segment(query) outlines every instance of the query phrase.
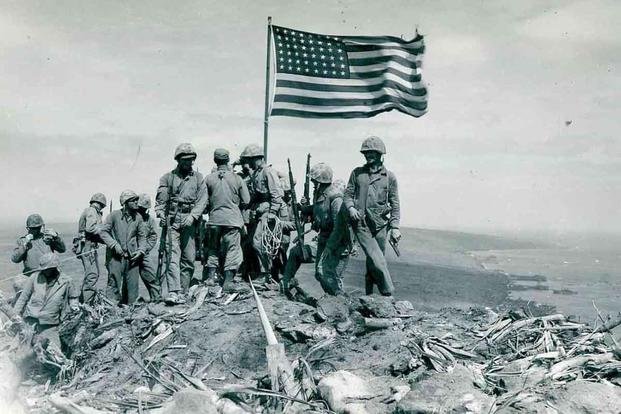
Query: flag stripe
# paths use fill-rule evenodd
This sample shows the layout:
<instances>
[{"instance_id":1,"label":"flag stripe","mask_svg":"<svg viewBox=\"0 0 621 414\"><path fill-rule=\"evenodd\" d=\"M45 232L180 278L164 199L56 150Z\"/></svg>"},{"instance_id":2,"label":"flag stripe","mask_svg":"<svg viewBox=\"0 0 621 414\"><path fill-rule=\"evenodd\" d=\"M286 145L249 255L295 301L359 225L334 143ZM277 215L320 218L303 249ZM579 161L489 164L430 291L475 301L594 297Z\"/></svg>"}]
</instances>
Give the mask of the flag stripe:
<instances>
[{"instance_id":1,"label":"flag stripe","mask_svg":"<svg viewBox=\"0 0 621 414\"><path fill-rule=\"evenodd\" d=\"M398 83L407 88L418 89L425 88L425 85L421 82L413 82L407 81L390 73L382 74L374 78L370 77L363 79L347 79L323 78L310 76L279 73L277 76L277 81L281 80L300 81L306 83L311 83L327 85L342 86L365 86L382 82L389 80Z\"/></svg>"},{"instance_id":2,"label":"flag stripe","mask_svg":"<svg viewBox=\"0 0 621 414\"><path fill-rule=\"evenodd\" d=\"M403 50L395 49L379 49L381 50L365 51L348 51L347 53L350 59L354 59L377 58L387 56L398 56L408 60L417 62L422 61L423 55L416 55Z\"/></svg>"},{"instance_id":3,"label":"flag stripe","mask_svg":"<svg viewBox=\"0 0 621 414\"><path fill-rule=\"evenodd\" d=\"M363 79L367 79L379 77L384 77L393 79L396 77L408 82L421 82L421 74L405 74L398 70L391 68L387 68L382 70L372 72L354 73L350 73L351 78Z\"/></svg>"},{"instance_id":4,"label":"flag stripe","mask_svg":"<svg viewBox=\"0 0 621 414\"><path fill-rule=\"evenodd\" d=\"M348 53L349 61L350 65L359 66L373 64L381 64L390 62L394 62L398 63L403 66L409 68L419 68L423 65L421 60L411 60L398 55L387 55L373 56L377 52L360 52L358 53L354 52L352 53ZM373 55L366 57L363 56L369 53Z\"/></svg>"},{"instance_id":5,"label":"flag stripe","mask_svg":"<svg viewBox=\"0 0 621 414\"><path fill-rule=\"evenodd\" d=\"M342 92L330 91L299 90L295 88L277 87L277 93L280 97L281 95L290 96L296 96L320 99L342 99L343 96L347 96L350 99L356 99L365 100L378 98L384 95L391 95L408 101L417 102L426 102L427 98L426 95L422 95L416 96L402 91L384 87L379 90L370 92L362 92L343 94Z\"/></svg>"},{"instance_id":6,"label":"flag stripe","mask_svg":"<svg viewBox=\"0 0 621 414\"><path fill-rule=\"evenodd\" d=\"M284 115L288 112L292 116L319 118L330 117L335 118L371 117L383 112L392 109L397 109L401 112L416 116L421 116L427 111L408 108L392 102L389 102L371 107L365 106L350 107L346 108L340 107L311 107L290 103L281 103L272 110L272 115ZM369 116L362 116L366 113ZM297 115L292 115L292 113L297 113Z\"/></svg>"},{"instance_id":7,"label":"flag stripe","mask_svg":"<svg viewBox=\"0 0 621 414\"><path fill-rule=\"evenodd\" d=\"M350 42L360 44L395 44L401 46L421 47L424 45L422 35L416 38L411 40L405 40L398 37L390 36L342 36L338 38L345 42Z\"/></svg>"},{"instance_id":8,"label":"flag stripe","mask_svg":"<svg viewBox=\"0 0 621 414\"><path fill-rule=\"evenodd\" d=\"M366 44L368 45L347 44L345 49L349 52L364 52L368 51L397 50L406 51L414 55L421 55L424 51L424 47L416 48L405 48L401 46L374 45Z\"/></svg>"},{"instance_id":9,"label":"flag stripe","mask_svg":"<svg viewBox=\"0 0 621 414\"><path fill-rule=\"evenodd\" d=\"M419 102L409 101L390 95L383 95L377 98L369 99L345 99L323 98L316 98L293 95L284 95L280 94L275 97L274 102L284 102L295 103L320 107L332 106L336 107L341 106L366 106L371 107L375 105L390 102L399 104L413 109L424 110L427 106L427 102Z\"/></svg>"},{"instance_id":10,"label":"flag stripe","mask_svg":"<svg viewBox=\"0 0 621 414\"><path fill-rule=\"evenodd\" d=\"M304 91L348 92L358 93L369 92L374 92L386 88L393 89L408 93L415 96L421 96L426 95L427 90L423 87L415 88L412 83L408 88L399 83L384 79L377 83L372 83L364 85L339 85L316 83L301 82L278 79L276 82L276 87L278 91L281 88L291 88L296 89L300 93Z\"/></svg>"},{"instance_id":11,"label":"flag stripe","mask_svg":"<svg viewBox=\"0 0 621 414\"><path fill-rule=\"evenodd\" d=\"M404 66L400 63L391 60L383 63L372 64L370 63L360 65L356 62L352 62L350 59L350 72L355 73L360 73L375 72L383 70L386 68L391 68L404 74L409 75L417 74L417 68L415 64L411 66Z\"/></svg>"}]
</instances>

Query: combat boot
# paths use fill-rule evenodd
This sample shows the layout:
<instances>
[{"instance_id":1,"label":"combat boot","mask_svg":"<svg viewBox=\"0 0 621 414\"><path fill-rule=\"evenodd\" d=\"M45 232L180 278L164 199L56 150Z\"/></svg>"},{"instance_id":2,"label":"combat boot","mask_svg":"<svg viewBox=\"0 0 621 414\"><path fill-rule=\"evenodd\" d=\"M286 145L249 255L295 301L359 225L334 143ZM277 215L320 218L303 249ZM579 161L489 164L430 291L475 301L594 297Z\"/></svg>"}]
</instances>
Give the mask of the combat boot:
<instances>
[{"instance_id":1,"label":"combat boot","mask_svg":"<svg viewBox=\"0 0 621 414\"><path fill-rule=\"evenodd\" d=\"M233 270L225 270L224 273L224 277L222 283L222 289L224 293L232 293L233 289L233 280L235 273Z\"/></svg>"},{"instance_id":2,"label":"combat boot","mask_svg":"<svg viewBox=\"0 0 621 414\"><path fill-rule=\"evenodd\" d=\"M217 269L214 267L206 267L206 272L204 273L203 280L207 286L215 286L216 282L216 273Z\"/></svg>"}]
</instances>

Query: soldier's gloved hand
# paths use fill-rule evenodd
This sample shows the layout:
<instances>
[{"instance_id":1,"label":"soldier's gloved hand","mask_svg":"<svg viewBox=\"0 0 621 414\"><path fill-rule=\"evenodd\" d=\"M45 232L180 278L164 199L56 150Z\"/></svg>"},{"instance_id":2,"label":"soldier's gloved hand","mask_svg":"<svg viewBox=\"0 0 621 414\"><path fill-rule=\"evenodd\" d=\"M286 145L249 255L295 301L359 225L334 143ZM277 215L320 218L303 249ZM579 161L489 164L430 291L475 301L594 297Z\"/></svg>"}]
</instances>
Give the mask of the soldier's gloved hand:
<instances>
[{"instance_id":1,"label":"soldier's gloved hand","mask_svg":"<svg viewBox=\"0 0 621 414\"><path fill-rule=\"evenodd\" d=\"M139 261L143 256L145 254L141 251L137 251L130 255L130 261L133 262Z\"/></svg>"},{"instance_id":2,"label":"soldier's gloved hand","mask_svg":"<svg viewBox=\"0 0 621 414\"><path fill-rule=\"evenodd\" d=\"M115 245L113 249L116 255L121 256L121 257L124 256L124 250L122 248L118 243L117 245Z\"/></svg>"},{"instance_id":3,"label":"soldier's gloved hand","mask_svg":"<svg viewBox=\"0 0 621 414\"><path fill-rule=\"evenodd\" d=\"M353 206L349 208L349 211L350 219L355 222L359 221L361 217L359 211Z\"/></svg>"},{"instance_id":4,"label":"soldier's gloved hand","mask_svg":"<svg viewBox=\"0 0 621 414\"><path fill-rule=\"evenodd\" d=\"M390 238L396 243L398 243L400 240L402 236L399 229L394 228L390 230Z\"/></svg>"},{"instance_id":5,"label":"soldier's gloved hand","mask_svg":"<svg viewBox=\"0 0 621 414\"><path fill-rule=\"evenodd\" d=\"M28 234L22 239L24 240L24 244L26 244L30 243L33 239L33 235L32 234Z\"/></svg>"},{"instance_id":6,"label":"soldier's gloved hand","mask_svg":"<svg viewBox=\"0 0 621 414\"><path fill-rule=\"evenodd\" d=\"M181 223L181 227L191 227L194 222L194 217L190 215L189 215L183 219Z\"/></svg>"},{"instance_id":7,"label":"soldier's gloved hand","mask_svg":"<svg viewBox=\"0 0 621 414\"><path fill-rule=\"evenodd\" d=\"M55 238L59 236L59 235L55 230L51 229L47 229L44 231L44 235L49 237L51 238Z\"/></svg>"}]
</instances>

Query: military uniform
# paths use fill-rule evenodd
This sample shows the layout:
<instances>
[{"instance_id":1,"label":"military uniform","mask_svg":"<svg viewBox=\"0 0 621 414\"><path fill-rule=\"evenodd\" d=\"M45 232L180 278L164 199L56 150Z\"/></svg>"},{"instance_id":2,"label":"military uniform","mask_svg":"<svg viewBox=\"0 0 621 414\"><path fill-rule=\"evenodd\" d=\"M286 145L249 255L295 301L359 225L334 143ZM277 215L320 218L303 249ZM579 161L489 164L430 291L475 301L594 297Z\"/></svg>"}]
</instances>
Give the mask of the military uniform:
<instances>
[{"instance_id":1,"label":"military uniform","mask_svg":"<svg viewBox=\"0 0 621 414\"><path fill-rule=\"evenodd\" d=\"M14 263L23 262L23 276L16 278L14 283L16 291L21 291L28 276L39 270L39 261L44 254L55 252L62 253L66 252L66 246L60 235L54 232L50 233L41 232L36 238L29 240L27 235L17 239L17 245L14 249L10 260ZM28 217L27 223L27 227L41 227L44 225L43 220L38 214L34 214Z\"/></svg>"},{"instance_id":2,"label":"military uniform","mask_svg":"<svg viewBox=\"0 0 621 414\"><path fill-rule=\"evenodd\" d=\"M254 191L251 204L254 218L251 222L252 234L252 246L259 260L260 268L260 272L265 275L270 273L272 262L272 258L265 250L263 243L264 234L269 225L270 215L273 217L278 217L282 220L288 220L288 215L283 208L284 203L282 199L284 195L277 172L269 165L264 164L254 171L252 177L252 184Z\"/></svg>"},{"instance_id":3,"label":"military uniform","mask_svg":"<svg viewBox=\"0 0 621 414\"><path fill-rule=\"evenodd\" d=\"M240 232L245 223L239 205L246 206L250 201L250 196L247 188L243 180L225 165L221 165L216 172L206 177L205 182L209 196L209 218L207 224L207 235L209 243L207 264L208 268L220 268L220 259L224 260L221 267L223 271L232 271L236 272L243 259L241 248Z\"/></svg>"},{"instance_id":4,"label":"military uniform","mask_svg":"<svg viewBox=\"0 0 621 414\"><path fill-rule=\"evenodd\" d=\"M315 262L315 276L326 293L334 295L342 291L342 284L340 277L346 264L339 254L335 263L329 261L335 268L330 274L325 267L327 262L320 260L324 255L328 240L335 228L335 223L343 202L342 186L332 184L332 169L325 164L319 163L311 168L311 177L315 183L328 185L319 190L315 190L313 204L305 209L305 213L312 217L312 227L317 233L316 244L305 244L302 248L306 250L307 263ZM289 286L301 264L305 262L301 248L297 245L291 251L285 267L283 282L285 289Z\"/></svg>"},{"instance_id":5,"label":"military uniform","mask_svg":"<svg viewBox=\"0 0 621 414\"><path fill-rule=\"evenodd\" d=\"M98 233L99 233L102 223L102 212L93 206L92 203L96 202L101 204L101 208L105 207L107 203L104 194L96 193L91 199L91 205L84 210L79 219L78 226L78 232L80 236L80 242L81 248L75 252L80 255L80 259L83 265L84 271L84 277L81 290L81 300L84 302L90 302L96 291L96 285L99 279L100 274L99 257L98 253L99 243L103 243Z\"/></svg>"},{"instance_id":6,"label":"military uniform","mask_svg":"<svg viewBox=\"0 0 621 414\"><path fill-rule=\"evenodd\" d=\"M397 180L394 174L381 165L373 167L367 165L355 168L351 174L344 195L344 203L347 209L355 208L361 218L352 224L353 233L366 255L366 270L365 282L367 295L373 292L373 285L377 284L380 292L385 295L391 295L394 290L393 284L384 254L386 245L387 230L399 229L400 209ZM369 141L378 138L372 137L365 141L361 152L366 151L365 144ZM383 152L378 150L382 155L386 152L384 147Z\"/></svg>"},{"instance_id":7,"label":"military uniform","mask_svg":"<svg viewBox=\"0 0 621 414\"><path fill-rule=\"evenodd\" d=\"M166 244L168 256L167 260L166 279L169 293L186 292L194 272L196 256L195 235L198 222L206 207L208 200L202 174L196 171L183 175L177 168L161 177L157 191L155 206L157 217L161 220L165 220L166 205L170 202L170 208L168 217L169 225ZM195 219L193 225L183 227L182 223L187 216L191 216Z\"/></svg>"},{"instance_id":8,"label":"military uniform","mask_svg":"<svg viewBox=\"0 0 621 414\"><path fill-rule=\"evenodd\" d=\"M145 253L147 228L139 213L130 211L126 207L121 210L115 210L108 215L102 226L101 237L108 248L106 257L109 275L108 280L108 296L122 304L133 304L139 296L140 261L131 261L130 256L138 252ZM127 200L123 199L126 192L122 192L121 205L125 206ZM134 198L128 195L126 199ZM133 193L137 199L137 194Z\"/></svg>"},{"instance_id":9,"label":"military uniform","mask_svg":"<svg viewBox=\"0 0 621 414\"><path fill-rule=\"evenodd\" d=\"M15 312L22 315L26 322L35 324L35 332L39 339L48 339L60 351L60 342L58 334L58 327L71 306L77 301L78 292L74 289L71 279L58 271L50 277L42 271L28 279L21 294L14 305ZM40 257L40 262L36 265L40 270L45 270L59 267L59 259L57 253L46 253Z\"/></svg>"},{"instance_id":10,"label":"military uniform","mask_svg":"<svg viewBox=\"0 0 621 414\"><path fill-rule=\"evenodd\" d=\"M148 292L151 301L159 301L161 298L161 282L157 278L157 273L158 253L156 247L158 239L157 229L158 227L155 219L147 214L148 215L142 217L145 224L146 232L145 255L139 265L140 276Z\"/></svg>"}]
</instances>

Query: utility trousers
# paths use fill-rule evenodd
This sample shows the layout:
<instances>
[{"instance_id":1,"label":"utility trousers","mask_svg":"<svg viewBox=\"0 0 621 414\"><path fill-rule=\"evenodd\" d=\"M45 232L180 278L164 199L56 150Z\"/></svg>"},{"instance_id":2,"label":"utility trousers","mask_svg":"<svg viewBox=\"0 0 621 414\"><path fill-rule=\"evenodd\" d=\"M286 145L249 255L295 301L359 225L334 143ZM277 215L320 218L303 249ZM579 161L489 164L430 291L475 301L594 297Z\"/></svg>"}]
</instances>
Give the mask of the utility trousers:
<instances>
[{"instance_id":1,"label":"utility trousers","mask_svg":"<svg viewBox=\"0 0 621 414\"><path fill-rule=\"evenodd\" d=\"M97 249L99 247L98 243L86 240L82 249L80 258L84 269L84 277L81 290L81 295L80 299L82 303L89 303L95 294L96 292L96 285L100 276L99 255Z\"/></svg>"}]
</instances>

